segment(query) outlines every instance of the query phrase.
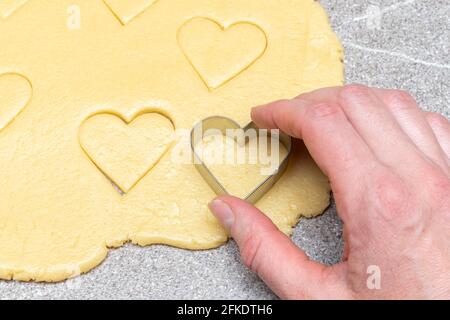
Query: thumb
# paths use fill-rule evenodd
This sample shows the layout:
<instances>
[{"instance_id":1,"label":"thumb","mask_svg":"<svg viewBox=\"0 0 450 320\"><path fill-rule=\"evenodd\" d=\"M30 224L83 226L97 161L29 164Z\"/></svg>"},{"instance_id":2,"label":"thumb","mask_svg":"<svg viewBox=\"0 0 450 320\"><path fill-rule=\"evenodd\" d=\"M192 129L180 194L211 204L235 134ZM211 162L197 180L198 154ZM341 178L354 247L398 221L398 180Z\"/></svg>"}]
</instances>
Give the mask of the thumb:
<instances>
[{"instance_id":1,"label":"thumb","mask_svg":"<svg viewBox=\"0 0 450 320\"><path fill-rule=\"evenodd\" d=\"M286 235L279 231L272 221L256 208L244 201L233 197L225 196L218 198L210 203L210 209L221 223L230 233L239 246L243 263L253 271L257 273L264 282L280 297L286 299L308 299L347 298L344 280L344 265L328 267L309 260L305 253L296 246Z\"/></svg>"}]
</instances>

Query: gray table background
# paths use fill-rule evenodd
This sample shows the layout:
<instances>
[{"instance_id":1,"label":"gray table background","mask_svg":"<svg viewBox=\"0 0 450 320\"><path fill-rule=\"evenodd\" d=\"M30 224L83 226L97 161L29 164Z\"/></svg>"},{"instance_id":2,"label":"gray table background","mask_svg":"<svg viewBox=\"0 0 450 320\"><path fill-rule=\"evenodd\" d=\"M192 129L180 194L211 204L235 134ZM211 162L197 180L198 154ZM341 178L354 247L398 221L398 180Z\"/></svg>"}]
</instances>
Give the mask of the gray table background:
<instances>
[{"instance_id":1,"label":"gray table background","mask_svg":"<svg viewBox=\"0 0 450 320\"><path fill-rule=\"evenodd\" d=\"M346 78L348 83L362 83L375 86L406 89L416 97L424 109L440 112L450 117L450 0L378 0L321 0L320 2L328 11L333 27L343 42L346 53ZM131 245L115 250L111 250L105 262L87 274L60 284L35 284L0 281L0 299L271 299L276 297L259 279L240 264L238 251L234 241L216 250L193 252L161 246L141 248ZM339 262L343 247L342 226L332 205L323 216L312 219L303 219L296 228L293 238L296 243L305 250L312 259L329 264Z\"/></svg>"}]
</instances>

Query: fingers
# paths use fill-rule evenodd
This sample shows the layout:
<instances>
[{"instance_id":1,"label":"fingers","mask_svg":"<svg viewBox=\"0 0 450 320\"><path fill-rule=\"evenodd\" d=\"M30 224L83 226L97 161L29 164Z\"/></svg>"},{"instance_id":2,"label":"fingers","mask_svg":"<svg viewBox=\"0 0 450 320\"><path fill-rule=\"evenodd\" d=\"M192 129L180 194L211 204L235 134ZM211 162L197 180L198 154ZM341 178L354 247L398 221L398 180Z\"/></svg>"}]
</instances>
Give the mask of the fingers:
<instances>
[{"instance_id":1,"label":"fingers","mask_svg":"<svg viewBox=\"0 0 450 320\"><path fill-rule=\"evenodd\" d=\"M445 117L439 114L430 112L426 114L426 118L432 129L440 145L446 156L448 161L450 162L450 121Z\"/></svg>"},{"instance_id":2,"label":"fingers","mask_svg":"<svg viewBox=\"0 0 450 320\"><path fill-rule=\"evenodd\" d=\"M416 163L422 158L420 153L412 141L402 129L394 117L377 96L371 88L359 85L351 85L343 88L337 98L345 113L349 120L379 160L383 163L390 166L398 166L399 163ZM410 166L406 168L411 170Z\"/></svg>"},{"instance_id":3,"label":"fingers","mask_svg":"<svg viewBox=\"0 0 450 320\"><path fill-rule=\"evenodd\" d=\"M257 209L246 202L233 197L221 197L210 203L210 209L227 230L231 232L240 249L243 262L261 277L264 282L279 296L287 299L324 298L339 297L343 299L348 298L342 271L338 268L329 268L317 263L310 261L306 255L299 248L295 246L289 238L277 229L275 225L263 214Z\"/></svg>"},{"instance_id":4,"label":"fingers","mask_svg":"<svg viewBox=\"0 0 450 320\"><path fill-rule=\"evenodd\" d=\"M435 135L431 127L424 114L417 104L415 100L406 92L398 90L373 89L376 94L384 103L390 111L402 129L419 149L423 152L423 154L440 166L444 171L448 171L448 160Z\"/></svg>"},{"instance_id":5,"label":"fingers","mask_svg":"<svg viewBox=\"0 0 450 320\"><path fill-rule=\"evenodd\" d=\"M352 195L355 187L357 189L365 170L373 166L376 160L369 148L360 137L348 120L339 105L325 97L323 102L311 103L299 99L279 101L262 107L255 108L252 113L253 120L259 127L270 128L278 128L290 135L302 139L313 157L319 166L331 180L335 192L348 192Z\"/></svg>"},{"instance_id":6,"label":"fingers","mask_svg":"<svg viewBox=\"0 0 450 320\"><path fill-rule=\"evenodd\" d=\"M313 107L313 105L322 104L328 102L336 102L334 97L341 89L341 87L335 87L331 88L325 88L301 95L295 99L291 100L282 100L252 109L252 119L258 126L270 129L279 129L292 136L301 139L301 133L303 121L299 121L298 117L304 115L305 109Z\"/></svg>"},{"instance_id":7,"label":"fingers","mask_svg":"<svg viewBox=\"0 0 450 320\"><path fill-rule=\"evenodd\" d=\"M296 103L291 100L281 100L259 107L253 108L251 114L252 119L260 128L275 129L279 129L289 135L296 138L302 138L301 126L299 125L300 117L304 117L305 105L300 102Z\"/></svg>"},{"instance_id":8,"label":"fingers","mask_svg":"<svg viewBox=\"0 0 450 320\"><path fill-rule=\"evenodd\" d=\"M438 114L430 113L429 118L427 123L420 108L412 97L406 92L399 90L391 90L365 87L360 85L352 85L345 87L340 87L324 88L300 95L296 98L309 105L326 101L333 101L344 102L346 98L342 99L338 98L346 95L344 89L351 92L348 95L353 96L352 91L373 91L382 103L377 107L385 107L392 115L403 131L412 141L425 155L439 164L443 163L442 158L446 154L448 158L448 151L443 151L445 145L448 150L449 140L448 128L450 125L449 120ZM440 149L434 136L440 136L440 140L441 148ZM346 109L344 111L352 112L352 108ZM434 123L433 129L428 123ZM351 119L351 115L347 115ZM342 103L345 108L345 103ZM443 127L447 129L442 130Z\"/></svg>"},{"instance_id":9,"label":"fingers","mask_svg":"<svg viewBox=\"0 0 450 320\"><path fill-rule=\"evenodd\" d=\"M389 166L397 166L402 163L402 171L409 175L430 159L442 168L448 170L444 161L443 153L426 121L420 115L420 110L412 99L394 90L387 92L380 89L374 89L359 85L348 85L350 86L320 89L309 93L303 94L291 101L280 101L276 103L254 109L252 115L255 122L259 125L271 128L279 128L287 133L304 139L305 143L309 149L312 144L308 144L308 131L303 130L311 121L304 115L308 115L307 111L318 105L326 104L339 106L348 122L352 126L355 133L373 154L374 158ZM320 164L319 159L312 153L316 161ZM340 135L341 131L337 130L334 135ZM379 97L384 93L383 99ZM321 146L327 148L327 144ZM318 127L311 124L313 128Z\"/></svg>"}]
</instances>

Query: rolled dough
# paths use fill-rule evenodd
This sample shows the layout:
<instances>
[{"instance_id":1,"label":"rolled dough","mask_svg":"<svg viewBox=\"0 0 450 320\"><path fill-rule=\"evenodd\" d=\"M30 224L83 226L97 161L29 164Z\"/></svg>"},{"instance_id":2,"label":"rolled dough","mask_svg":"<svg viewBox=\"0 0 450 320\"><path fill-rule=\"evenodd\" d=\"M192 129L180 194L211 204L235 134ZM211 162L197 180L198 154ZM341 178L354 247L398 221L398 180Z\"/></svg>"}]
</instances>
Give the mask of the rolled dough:
<instances>
[{"instance_id":1,"label":"rolled dough","mask_svg":"<svg viewBox=\"0 0 450 320\"><path fill-rule=\"evenodd\" d=\"M215 195L192 165L172 161L172 152L183 138L178 133L183 130L187 133L201 119L214 115L231 117L243 125L248 124L250 107L282 98L288 98L319 87L343 84L342 48L330 27L324 10L314 0L132 0L7 0L0 3L0 278L28 281L60 281L88 271L104 260L110 247L118 247L129 241L139 245L163 244L190 249L210 249L224 244L229 237L208 210L207 204ZM301 216L310 217L321 213L328 206L330 187L327 179L316 166L301 143L297 143L294 156L286 174L257 205L288 235ZM230 183L249 185L254 181L249 170Z\"/></svg>"}]
</instances>

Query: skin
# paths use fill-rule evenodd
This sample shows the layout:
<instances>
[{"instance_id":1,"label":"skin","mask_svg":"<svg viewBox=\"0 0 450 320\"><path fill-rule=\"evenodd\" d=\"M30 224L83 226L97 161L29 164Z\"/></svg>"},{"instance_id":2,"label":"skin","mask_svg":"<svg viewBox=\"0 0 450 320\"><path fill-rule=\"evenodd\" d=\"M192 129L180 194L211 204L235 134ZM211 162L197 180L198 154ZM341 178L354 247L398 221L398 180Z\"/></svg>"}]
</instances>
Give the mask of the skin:
<instances>
[{"instance_id":1,"label":"skin","mask_svg":"<svg viewBox=\"0 0 450 320\"><path fill-rule=\"evenodd\" d=\"M219 197L210 204L210 209L239 245L243 263L256 273L280 297L286 299L450 299L450 122L440 114L423 112L412 97L404 91L372 88L360 85L350 85L343 87L327 88L300 95L296 99L279 101L252 109L252 118L260 128L278 128L295 138L302 139L317 163L330 179L339 215L344 223L345 248L342 262L333 266L326 266L312 261L260 211L248 203L233 197ZM373 283L373 265L379 271L380 287L374 289L368 282Z\"/></svg>"}]
</instances>

